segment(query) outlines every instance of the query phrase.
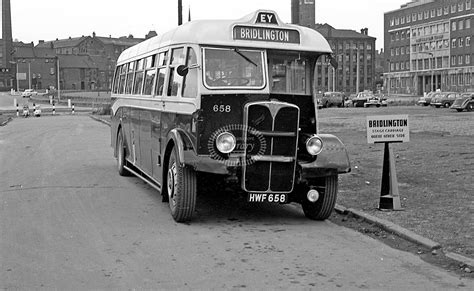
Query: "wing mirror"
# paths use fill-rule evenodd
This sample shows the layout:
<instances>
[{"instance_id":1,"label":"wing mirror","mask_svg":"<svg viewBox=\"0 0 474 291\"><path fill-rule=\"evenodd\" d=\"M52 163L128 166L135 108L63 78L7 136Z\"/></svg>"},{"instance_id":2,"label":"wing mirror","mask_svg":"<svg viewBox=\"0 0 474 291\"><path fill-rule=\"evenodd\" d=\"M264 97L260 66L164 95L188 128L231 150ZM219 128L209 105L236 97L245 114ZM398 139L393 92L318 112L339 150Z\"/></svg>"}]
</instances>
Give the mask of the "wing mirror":
<instances>
[{"instance_id":1,"label":"wing mirror","mask_svg":"<svg viewBox=\"0 0 474 291\"><path fill-rule=\"evenodd\" d=\"M184 65L180 65L177 67L177 71L178 75L183 76L183 77L187 75L189 71L189 67L188 67Z\"/></svg>"}]
</instances>

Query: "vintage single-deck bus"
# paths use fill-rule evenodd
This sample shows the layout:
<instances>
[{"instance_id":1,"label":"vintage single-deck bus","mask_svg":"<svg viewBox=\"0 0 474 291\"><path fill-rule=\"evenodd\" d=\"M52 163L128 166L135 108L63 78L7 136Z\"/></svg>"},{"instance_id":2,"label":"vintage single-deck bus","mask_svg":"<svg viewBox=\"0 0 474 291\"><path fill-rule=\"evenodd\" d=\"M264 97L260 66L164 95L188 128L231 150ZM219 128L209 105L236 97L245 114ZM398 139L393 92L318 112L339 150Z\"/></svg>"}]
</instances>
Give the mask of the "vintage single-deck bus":
<instances>
[{"instance_id":1,"label":"vintage single-deck bus","mask_svg":"<svg viewBox=\"0 0 474 291\"><path fill-rule=\"evenodd\" d=\"M179 222L190 220L194 212L200 173L208 173L233 185L244 195L249 203L301 203L305 215L311 219L324 220L330 215L334 207L337 194L338 174L350 172L349 160L344 144L335 136L318 132L317 105L313 86L316 62L321 56L330 57L332 52L328 43L319 33L308 28L283 23L274 11L259 10L238 20L202 20L189 22L165 34L151 38L124 51L117 62L112 91L111 141L120 175L136 175L160 191L164 201L169 203L172 217Z\"/></svg>"}]
</instances>

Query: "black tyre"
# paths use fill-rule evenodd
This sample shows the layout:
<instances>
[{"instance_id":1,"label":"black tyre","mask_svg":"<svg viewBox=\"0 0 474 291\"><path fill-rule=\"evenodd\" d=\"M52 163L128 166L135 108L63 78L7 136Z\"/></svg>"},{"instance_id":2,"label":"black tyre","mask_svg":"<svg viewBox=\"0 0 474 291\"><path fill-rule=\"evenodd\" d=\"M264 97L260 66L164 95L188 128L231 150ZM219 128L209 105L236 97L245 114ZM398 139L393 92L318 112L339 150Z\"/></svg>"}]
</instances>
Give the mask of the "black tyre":
<instances>
[{"instance_id":1,"label":"black tyre","mask_svg":"<svg viewBox=\"0 0 474 291\"><path fill-rule=\"evenodd\" d=\"M459 112L462 112L464 110L462 109L455 109Z\"/></svg>"},{"instance_id":2,"label":"black tyre","mask_svg":"<svg viewBox=\"0 0 474 291\"><path fill-rule=\"evenodd\" d=\"M126 162L125 156L126 152L125 143L123 135L122 130L120 130L117 137L116 151L117 153L117 167L119 175L124 176L130 176L130 172L125 168Z\"/></svg>"},{"instance_id":3,"label":"black tyre","mask_svg":"<svg viewBox=\"0 0 474 291\"><path fill-rule=\"evenodd\" d=\"M474 110L474 104L473 103L469 103L466 108L467 112L468 110L469 112Z\"/></svg>"},{"instance_id":4,"label":"black tyre","mask_svg":"<svg viewBox=\"0 0 474 291\"><path fill-rule=\"evenodd\" d=\"M178 153L173 147L167 167L167 173L166 182L164 190L166 195L168 196L169 205L171 210L171 215L176 222L184 222L190 220L192 217L195 209L196 199L196 174L193 169L186 167L181 167L178 162Z\"/></svg>"},{"instance_id":5,"label":"black tyre","mask_svg":"<svg viewBox=\"0 0 474 291\"><path fill-rule=\"evenodd\" d=\"M315 202L310 202L306 199L303 200L302 205L303 210L306 217L315 220L324 220L328 218L331 214L334 208L336 201L338 189L338 176L336 175L325 177L325 183L322 187L318 189L320 195L319 199Z\"/></svg>"}]
</instances>

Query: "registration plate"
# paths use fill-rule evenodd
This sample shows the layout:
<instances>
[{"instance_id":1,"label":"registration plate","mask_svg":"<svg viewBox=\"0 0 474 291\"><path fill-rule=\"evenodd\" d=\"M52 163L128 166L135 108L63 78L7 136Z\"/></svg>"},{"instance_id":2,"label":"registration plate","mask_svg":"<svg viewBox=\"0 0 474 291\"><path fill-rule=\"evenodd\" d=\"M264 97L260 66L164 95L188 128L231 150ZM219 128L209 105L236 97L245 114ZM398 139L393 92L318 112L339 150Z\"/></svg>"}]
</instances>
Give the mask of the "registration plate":
<instances>
[{"instance_id":1,"label":"registration plate","mask_svg":"<svg viewBox=\"0 0 474 291\"><path fill-rule=\"evenodd\" d=\"M250 202L259 202L278 203L284 203L288 200L287 194L264 193L248 193L248 196L247 201Z\"/></svg>"}]
</instances>

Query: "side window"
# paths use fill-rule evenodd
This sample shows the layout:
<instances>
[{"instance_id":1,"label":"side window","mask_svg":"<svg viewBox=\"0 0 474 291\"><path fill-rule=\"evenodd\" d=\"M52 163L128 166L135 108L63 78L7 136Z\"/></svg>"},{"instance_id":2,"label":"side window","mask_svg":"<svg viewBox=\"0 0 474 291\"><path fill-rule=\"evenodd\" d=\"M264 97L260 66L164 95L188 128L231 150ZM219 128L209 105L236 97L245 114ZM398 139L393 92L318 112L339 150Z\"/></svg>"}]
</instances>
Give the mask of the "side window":
<instances>
[{"instance_id":1,"label":"side window","mask_svg":"<svg viewBox=\"0 0 474 291\"><path fill-rule=\"evenodd\" d=\"M182 48L174 48L176 49L172 49L171 56L169 72L169 81L167 91L167 96L177 96L178 90L182 83L183 77L177 74L176 70L177 66L184 63L183 56L184 49Z\"/></svg>"},{"instance_id":2,"label":"side window","mask_svg":"<svg viewBox=\"0 0 474 291\"><path fill-rule=\"evenodd\" d=\"M156 71L156 59L157 55L152 55L154 56L147 57L145 63L146 68L145 73L145 79L144 84L143 95L150 95L152 94L153 82L155 77Z\"/></svg>"},{"instance_id":3,"label":"side window","mask_svg":"<svg viewBox=\"0 0 474 291\"><path fill-rule=\"evenodd\" d=\"M143 83L144 75L144 59L142 59L135 62L135 73L133 90L132 94L140 95L141 93Z\"/></svg>"},{"instance_id":4,"label":"side window","mask_svg":"<svg viewBox=\"0 0 474 291\"><path fill-rule=\"evenodd\" d=\"M167 51L159 53L157 63L158 68L156 74L157 74L155 86L155 95L160 96L163 94L165 80L166 72L167 54L169 53Z\"/></svg>"},{"instance_id":5,"label":"side window","mask_svg":"<svg viewBox=\"0 0 474 291\"><path fill-rule=\"evenodd\" d=\"M116 67L114 76L112 92L115 93L117 93L119 86L119 78L121 66L117 67Z\"/></svg>"},{"instance_id":6,"label":"side window","mask_svg":"<svg viewBox=\"0 0 474 291\"><path fill-rule=\"evenodd\" d=\"M131 94L132 90L134 73L135 62L130 62L128 66L127 79L126 81L125 94Z\"/></svg>"},{"instance_id":7,"label":"side window","mask_svg":"<svg viewBox=\"0 0 474 291\"><path fill-rule=\"evenodd\" d=\"M184 77L183 84L183 89L182 96L189 98L195 98L197 95L197 83L198 79L197 62L197 57L195 52L193 48L189 47L187 50L187 57L185 65L188 67L188 74Z\"/></svg>"},{"instance_id":8,"label":"side window","mask_svg":"<svg viewBox=\"0 0 474 291\"><path fill-rule=\"evenodd\" d=\"M124 64L123 66L122 64L120 71L119 83L118 92L116 93L123 94L125 89L126 76L128 68L128 64Z\"/></svg>"}]
</instances>

